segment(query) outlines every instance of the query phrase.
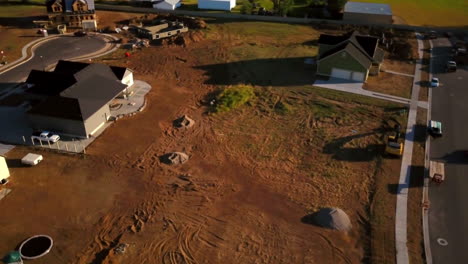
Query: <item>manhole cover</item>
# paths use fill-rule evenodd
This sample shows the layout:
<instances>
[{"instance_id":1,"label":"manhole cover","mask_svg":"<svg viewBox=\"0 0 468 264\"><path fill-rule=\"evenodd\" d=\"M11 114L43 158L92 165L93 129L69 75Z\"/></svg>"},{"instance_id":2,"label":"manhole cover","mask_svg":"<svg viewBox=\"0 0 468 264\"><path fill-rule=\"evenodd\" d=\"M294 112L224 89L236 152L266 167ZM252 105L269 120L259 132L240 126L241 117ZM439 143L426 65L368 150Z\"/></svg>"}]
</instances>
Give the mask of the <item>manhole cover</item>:
<instances>
[{"instance_id":1,"label":"manhole cover","mask_svg":"<svg viewBox=\"0 0 468 264\"><path fill-rule=\"evenodd\" d=\"M47 254L50 250L52 248L53 242L52 238L48 236L44 235L37 235L29 238L20 245L19 250L20 254L23 259L34 259L39 258Z\"/></svg>"},{"instance_id":2,"label":"manhole cover","mask_svg":"<svg viewBox=\"0 0 468 264\"><path fill-rule=\"evenodd\" d=\"M437 241L438 244L442 246L447 246L448 244L447 240L446 240L442 238L438 238Z\"/></svg>"}]
</instances>

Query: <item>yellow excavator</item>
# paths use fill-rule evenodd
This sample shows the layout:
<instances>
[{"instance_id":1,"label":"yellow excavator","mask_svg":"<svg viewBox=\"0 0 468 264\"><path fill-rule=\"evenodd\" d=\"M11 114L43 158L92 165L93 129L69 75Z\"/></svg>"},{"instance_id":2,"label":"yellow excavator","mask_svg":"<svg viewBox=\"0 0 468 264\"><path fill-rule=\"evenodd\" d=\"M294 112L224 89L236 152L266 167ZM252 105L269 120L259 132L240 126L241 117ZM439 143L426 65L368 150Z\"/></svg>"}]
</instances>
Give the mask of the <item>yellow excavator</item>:
<instances>
[{"instance_id":1,"label":"yellow excavator","mask_svg":"<svg viewBox=\"0 0 468 264\"><path fill-rule=\"evenodd\" d=\"M386 153L391 155L401 157L403 153L404 144L403 142L404 140L401 135L401 128L399 124L398 124L394 126L394 130L389 133L387 137L387 141L386 145L385 150Z\"/></svg>"}]
</instances>

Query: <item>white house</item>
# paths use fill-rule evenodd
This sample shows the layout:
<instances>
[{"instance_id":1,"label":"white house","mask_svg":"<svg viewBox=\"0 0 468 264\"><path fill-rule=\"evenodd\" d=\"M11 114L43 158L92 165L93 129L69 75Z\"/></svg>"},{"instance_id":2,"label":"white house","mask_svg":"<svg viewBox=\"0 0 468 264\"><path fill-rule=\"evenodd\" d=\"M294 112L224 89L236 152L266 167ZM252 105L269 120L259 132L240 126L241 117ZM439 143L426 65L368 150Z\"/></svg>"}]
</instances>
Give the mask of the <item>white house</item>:
<instances>
[{"instance_id":1,"label":"white house","mask_svg":"<svg viewBox=\"0 0 468 264\"><path fill-rule=\"evenodd\" d=\"M198 8L201 9L220 10L224 10L229 11L236 6L236 0L199 0L198 3Z\"/></svg>"},{"instance_id":2,"label":"white house","mask_svg":"<svg viewBox=\"0 0 468 264\"><path fill-rule=\"evenodd\" d=\"M174 10L179 7L181 6L181 4L180 0L165 0L158 2L154 4L153 3L153 8L165 10Z\"/></svg>"},{"instance_id":3,"label":"white house","mask_svg":"<svg viewBox=\"0 0 468 264\"><path fill-rule=\"evenodd\" d=\"M5 158L2 156L0 156L0 180L2 180L8 178L10 175L9 171Z\"/></svg>"}]
</instances>

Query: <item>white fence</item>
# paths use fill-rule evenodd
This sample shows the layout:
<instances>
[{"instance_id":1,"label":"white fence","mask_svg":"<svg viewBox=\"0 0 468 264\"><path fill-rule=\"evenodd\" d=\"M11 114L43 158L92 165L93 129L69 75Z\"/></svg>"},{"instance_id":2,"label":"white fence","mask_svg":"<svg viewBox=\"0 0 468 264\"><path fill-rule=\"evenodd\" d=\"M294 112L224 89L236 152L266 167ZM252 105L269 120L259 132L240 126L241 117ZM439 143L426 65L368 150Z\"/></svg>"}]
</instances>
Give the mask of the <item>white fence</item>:
<instances>
[{"instance_id":1,"label":"white fence","mask_svg":"<svg viewBox=\"0 0 468 264\"><path fill-rule=\"evenodd\" d=\"M81 141L72 139L72 141L58 141L54 143L51 143L48 141L45 143L39 140L35 140L33 137L29 137L29 139L26 138L28 137L23 136L22 139L25 145L30 145L29 143L36 147L44 148L48 149L62 152L75 153L81 153L86 154L86 147Z\"/></svg>"}]
</instances>

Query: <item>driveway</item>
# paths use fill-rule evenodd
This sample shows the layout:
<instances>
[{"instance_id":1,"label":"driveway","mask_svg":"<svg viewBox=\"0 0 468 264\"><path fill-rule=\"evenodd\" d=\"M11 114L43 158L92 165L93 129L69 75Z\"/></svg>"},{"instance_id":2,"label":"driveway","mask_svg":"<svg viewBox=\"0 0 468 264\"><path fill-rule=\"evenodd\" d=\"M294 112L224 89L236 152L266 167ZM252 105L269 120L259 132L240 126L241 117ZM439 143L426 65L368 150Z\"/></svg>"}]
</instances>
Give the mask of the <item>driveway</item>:
<instances>
[{"instance_id":1,"label":"driveway","mask_svg":"<svg viewBox=\"0 0 468 264\"><path fill-rule=\"evenodd\" d=\"M403 104L408 105L410 104L411 100L406 98L395 96L377 92L375 92L363 89L363 82L358 82L350 80L335 78L329 78L328 80L320 79L316 80L313 85L318 87L357 94L358 94L375 98L394 102ZM417 103L418 107L421 107L427 109L428 105L427 102L418 101Z\"/></svg>"}]
</instances>

